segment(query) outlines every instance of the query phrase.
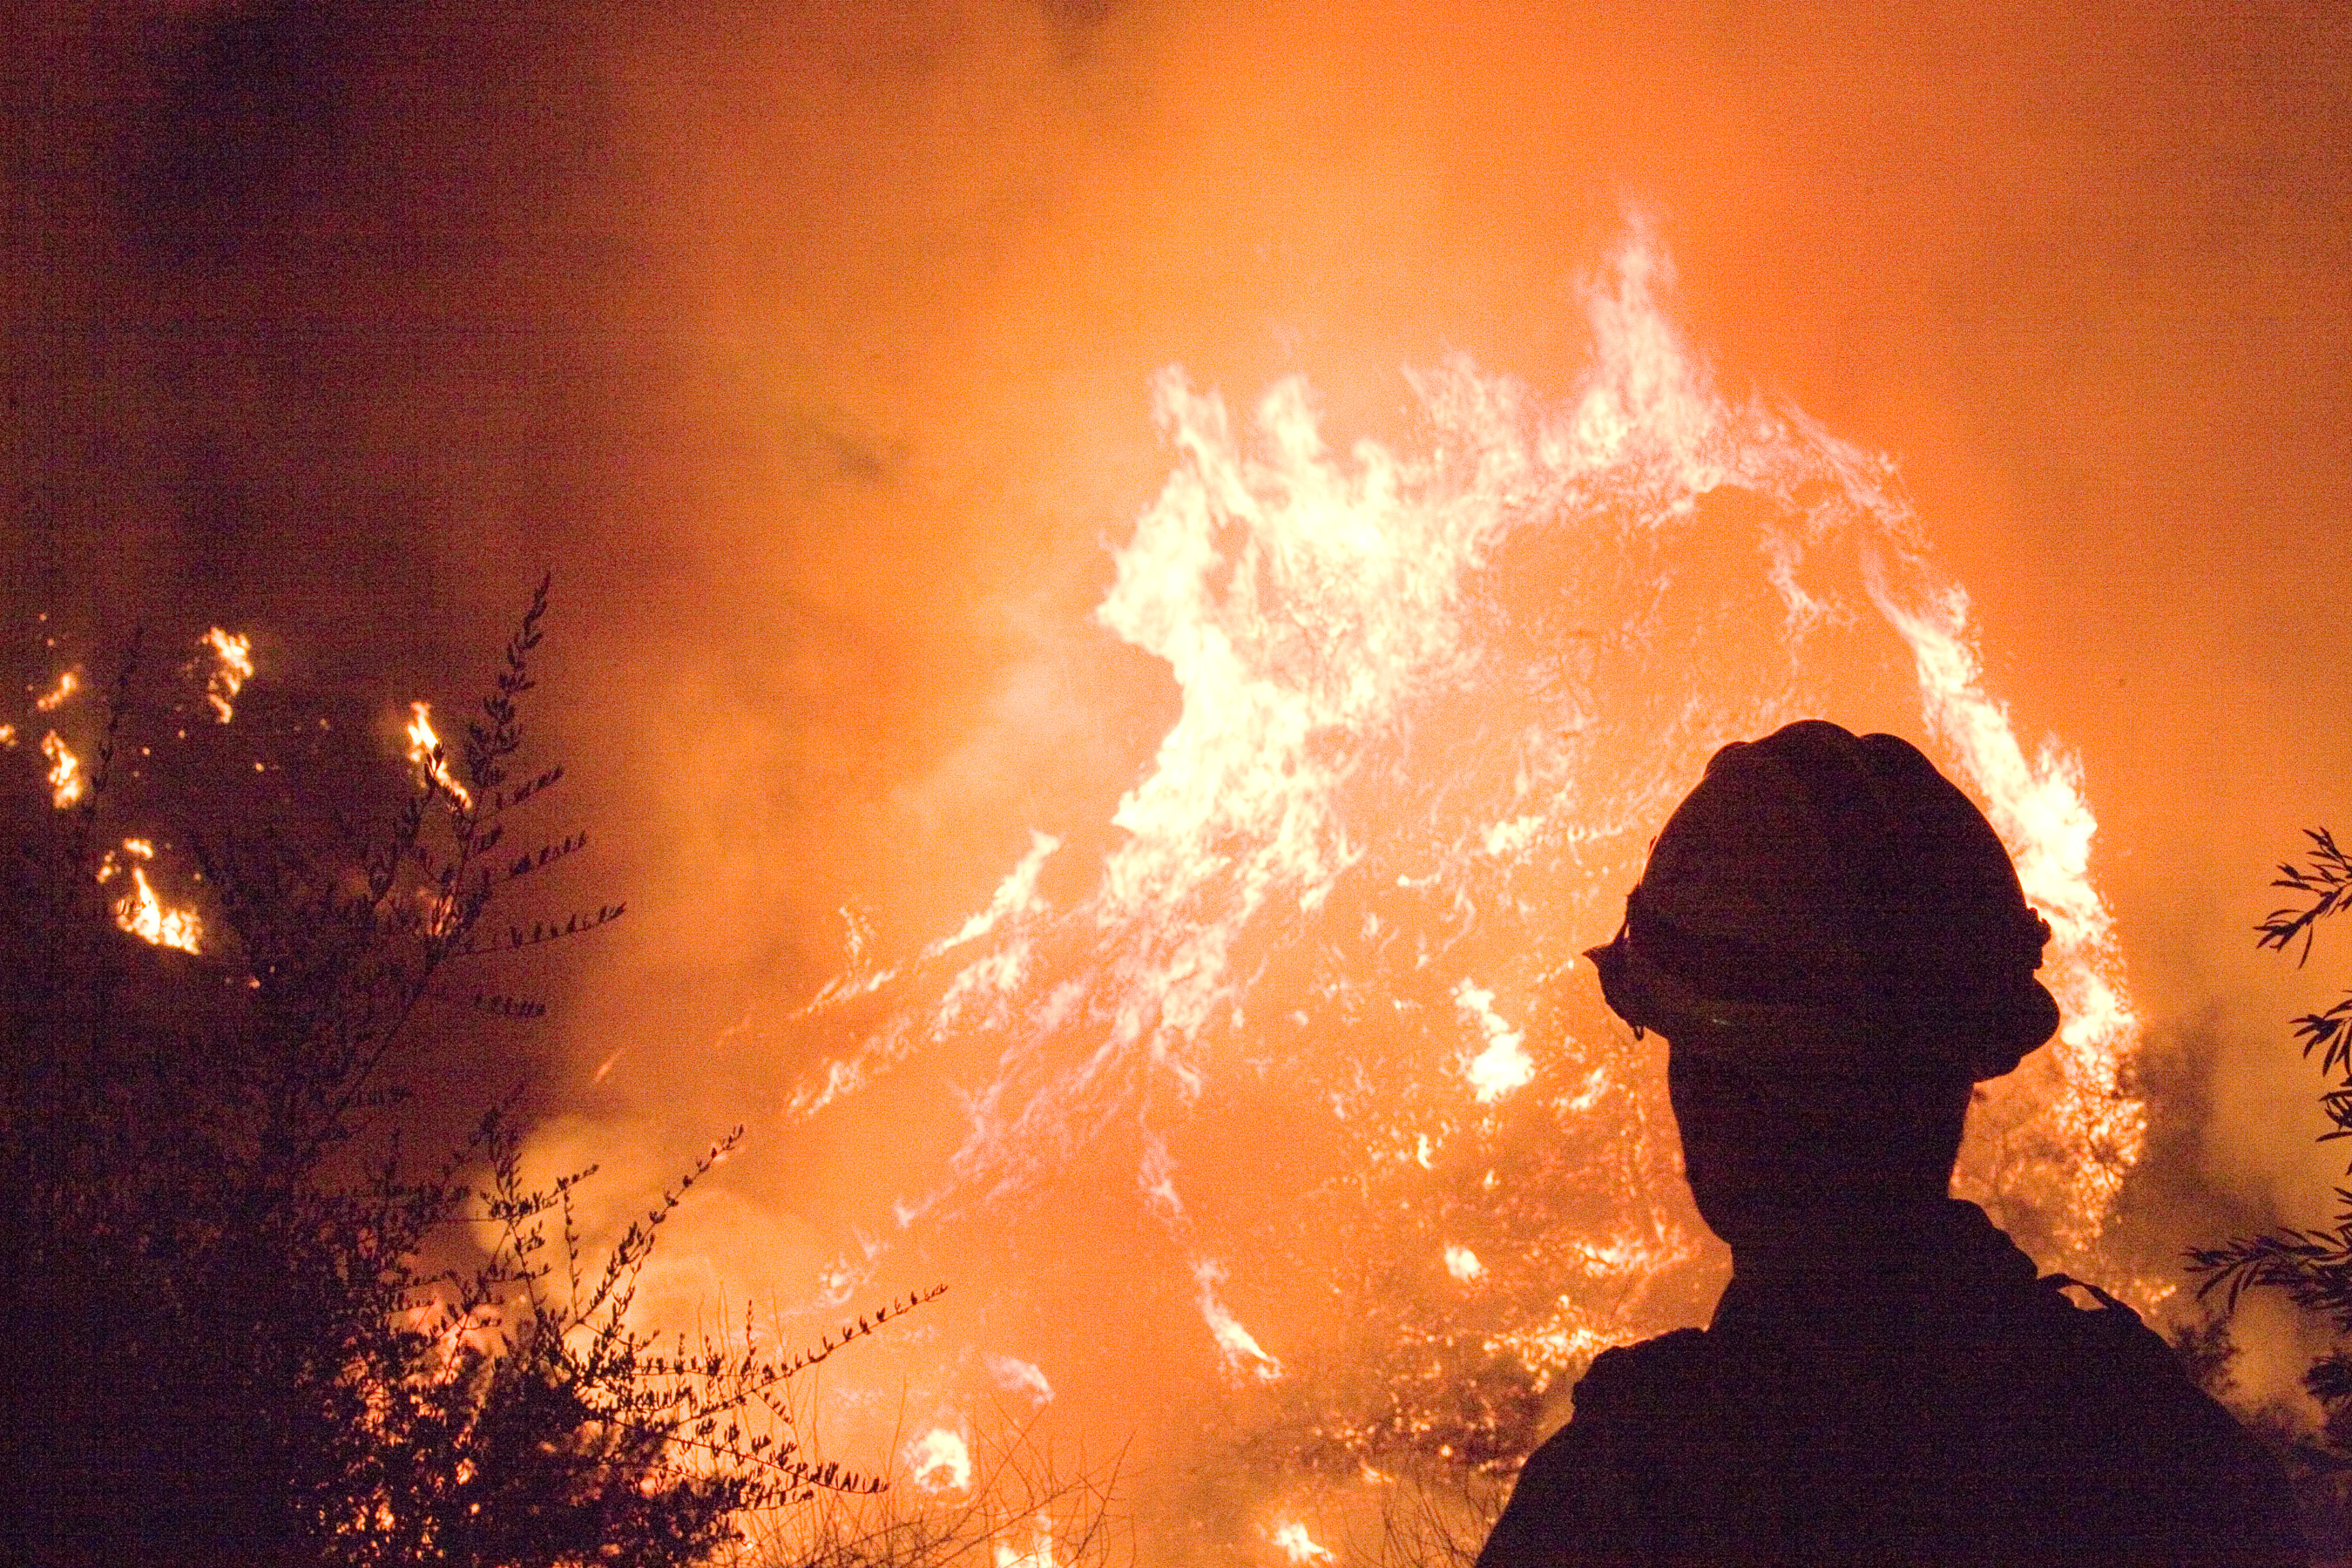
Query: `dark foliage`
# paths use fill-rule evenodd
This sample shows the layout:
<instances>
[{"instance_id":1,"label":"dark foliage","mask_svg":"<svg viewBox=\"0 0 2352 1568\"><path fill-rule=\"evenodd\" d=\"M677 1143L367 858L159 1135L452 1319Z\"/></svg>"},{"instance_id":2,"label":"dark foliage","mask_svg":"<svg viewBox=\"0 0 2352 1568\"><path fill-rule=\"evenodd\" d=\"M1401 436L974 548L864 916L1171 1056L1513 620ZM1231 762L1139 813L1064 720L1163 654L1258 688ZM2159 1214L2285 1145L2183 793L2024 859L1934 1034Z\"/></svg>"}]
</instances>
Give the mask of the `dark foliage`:
<instances>
[{"instance_id":1,"label":"dark foliage","mask_svg":"<svg viewBox=\"0 0 2352 1568\"><path fill-rule=\"evenodd\" d=\"M585 843L577 832L511 849L508 829L561 778L551 767L510 786L548 587L541 584L453 766L437 745L419 744L416 774L373 847L344 851L290 828L186 834L206 902L203 954L170 951L128 933L114 849L117 766L137 731L134 656L114 685L83 791L63 805L34 746L0 747L0 1400L2 1558L44 1563L666 1564L702 1561L740 1537L745 1513L881 1484L814 1459L797 1436L789 1384L811 1364L917 1303L897 1300L797 1357L758 1351L751 1335L662 1347L628 1327L635 1280L680 1195L733 1144L724 1140L594 1265L584 1264L570 1202L583 1172L535 1191L521 1179L511 1111L493 1109L447 1159L422 1169L400 1149L403 1074L425 1016L535 1017L542 1007L463 977L468 962L594 930L621 911L493 921L502 893Z\"/></svg>"},{"instance_id":2,"label":"dark foliage","mask_svg":"<svg viewBox=\"0 0 2352 1568\"><path fill-rule=\"evenodd\" d=\"M2212 1384L2227 1377L2231 1355L2224 1321L2250 1288L2281 1291L2299 1309L2329 1320L2340 1340L2305 1371L2304 1384L2324 1413L2317 1431L2303 1429L2279 1411L2258 1418L2257 1427L2287 1465L2314 1532L2330 1542L2352 1541L2352 1189L2337 1188L2339 1208L2334 1227L2280 1229L2189 1252L2191 1271L2201 1275L2200 1298L2218 1304L2222 1316L2177 1344L2195 1350ZM2310 850L2305 861L2283 863L2272 885L2294 894L2296 900L2271 912L2258 926L2258 947L2284 952L2300 942L2297 964L2307 963L2318 923L2352 907L2352 864L2327 829L2307 830ZM2330 1126L2321 1141L2352 1136L2352 994L2331 1008L2291 1020L2305 1059L2319 1052L2322 1070L2334 1083L2320 1098Z\"/></svg>"}]
</instances>

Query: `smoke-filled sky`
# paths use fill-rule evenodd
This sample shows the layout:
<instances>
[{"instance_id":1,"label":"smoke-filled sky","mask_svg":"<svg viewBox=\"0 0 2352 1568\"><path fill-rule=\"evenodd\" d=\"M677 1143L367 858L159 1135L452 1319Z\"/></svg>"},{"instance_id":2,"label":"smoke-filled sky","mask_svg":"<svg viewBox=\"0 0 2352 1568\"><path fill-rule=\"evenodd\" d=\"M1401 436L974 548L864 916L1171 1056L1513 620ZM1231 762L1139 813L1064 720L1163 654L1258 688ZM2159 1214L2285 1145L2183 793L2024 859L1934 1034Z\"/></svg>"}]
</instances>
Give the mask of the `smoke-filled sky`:
<instances>
[{"instance_id":1,"label":"smoke-filled sky","mask_svg":"<svg viewBox=\"0 0 2352 1568\"><path fill-rule=\"evenodd\" d=\"M1169 667L1091 620L1129 530L1175 464L1153 421L1153 377L1171 363L1242 411L1283 375L1311 380L1328 438L1411 444L1422 415L1403 374L1461 353L1558 403L1592 357L1584 291L1635 227L1673 264L1664 309L1733 397L1760 387L1860 448L1890 455L1940 568L1969 592L1987 677L2030 750L2052 735L2076 754L2099 828L2093 860L2148 1029L2159 1194L2198 1215L2322 1214L2336 1167L2281 1019L2335 993L2251 946L2269 869L2309 823L2352 824L2341 582L2352 474L2352 40L2323 6L1315 5L469 5L379 3L8 7L5 51L7 609L51 612L65 649L103 650L140 620L174 639L216 623L252 634L263 682L355 702L379 723L388 767L409 699L462 705L542 570L556 579L539 731L597 846L581 898L626 897L630 916L546 973L562 992L541 1033L444 1069L464 1085L530 1075L544 1140L653 1181L676 1152L737 1121L752 1128L737 1280L766 1261L803 1281L961 1135L958 1103L908 1096L887 1124L785 1123L780 1107L823 1043L759 1028L844 969L844 905L870 921L877 952L909 952L980 910L1041 829L1099 857L1111 812L1180 710Z\"/></svg>"}]
</instances>

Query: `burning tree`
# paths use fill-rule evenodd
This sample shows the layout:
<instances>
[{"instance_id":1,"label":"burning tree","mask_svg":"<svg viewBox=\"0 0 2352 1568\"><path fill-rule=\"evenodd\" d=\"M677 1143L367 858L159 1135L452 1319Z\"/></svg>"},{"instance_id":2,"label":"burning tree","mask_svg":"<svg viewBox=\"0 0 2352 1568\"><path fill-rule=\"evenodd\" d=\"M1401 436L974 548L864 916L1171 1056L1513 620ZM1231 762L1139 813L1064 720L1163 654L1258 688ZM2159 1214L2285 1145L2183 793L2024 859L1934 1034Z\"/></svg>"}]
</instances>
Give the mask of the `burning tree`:
<instances>
[{"instance_id":1,"label":"burning tree","mask_svg":"<svg viewBox=\"0 0 2352 1568\"><path fill-rule=\"evenodd\" d=\"M114 684L88 767L53 728L38 751L0 734L0 1376L8 1458L6 1556L42 1563L684 1563L738 1542L744 1512L882 1483L816 1460L799 1441L787 1393L796 1373L916 1303L896 1300L797 1356L758 1350L751 1336L664 1348L629 1326L633 1284L681 1194L732 1146L719 1143L593 1267L584 1268L570 1197L583 1172L535 1190L520 1177L511 1114L494 1108L446 1162L421 1173L400 1149L404 1074L428 1012L535 1017L540 1005L460 981L467 962L593 931L621 908L531 921L492 917L514 885L580 847L577 833L518 850L507 834L561 779L560 768L514 776L548 584L541 582L456 754L444 750L421 703L410 730L415 773L383 838L357 853L295 821L260 833L186 827L206 910L165 910L145 871L156 840L121 836L130 748L143 733L135 652ZM215 631L205 700L223 725L251 665L249 645ZM35 705L46 716L72 696L71 677ZM465 1257L468 1220L496 1239Z\"/></svg>"}]
</instances>

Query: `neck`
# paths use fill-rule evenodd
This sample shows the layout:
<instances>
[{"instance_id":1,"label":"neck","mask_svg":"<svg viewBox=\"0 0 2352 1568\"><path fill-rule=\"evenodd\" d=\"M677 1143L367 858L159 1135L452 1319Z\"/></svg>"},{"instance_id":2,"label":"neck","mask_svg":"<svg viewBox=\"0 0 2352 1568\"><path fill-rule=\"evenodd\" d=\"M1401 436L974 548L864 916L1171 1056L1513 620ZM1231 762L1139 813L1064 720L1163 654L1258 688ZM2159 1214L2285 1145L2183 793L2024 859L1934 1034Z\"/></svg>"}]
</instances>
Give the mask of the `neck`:
<instances>
[{"instance_id":1,"label":"neck","mask_svg":"<svg viewBox=\"0 0 2352 1568\"><path fill-rule=\"evenodd\" d=\"M1737 1274L1776 1275L1844 1269L1862 1258L1884 1258L1934 1246L1949 1226L1953 1203L1945 1193L1922 1192L1899 1195L1874 1194L1864 1201L1748 1209L1726 1225Z\"/></svg>"}]
</instances>

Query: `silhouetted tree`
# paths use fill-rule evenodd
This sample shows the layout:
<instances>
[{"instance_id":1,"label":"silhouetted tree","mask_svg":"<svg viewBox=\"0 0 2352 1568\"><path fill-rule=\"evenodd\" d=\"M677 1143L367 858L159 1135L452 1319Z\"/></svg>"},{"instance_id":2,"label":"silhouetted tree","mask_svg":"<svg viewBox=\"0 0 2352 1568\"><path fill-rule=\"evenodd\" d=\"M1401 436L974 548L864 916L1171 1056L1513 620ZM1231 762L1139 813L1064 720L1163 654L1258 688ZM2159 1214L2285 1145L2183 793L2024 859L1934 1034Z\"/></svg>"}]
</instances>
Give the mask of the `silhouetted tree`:
<instances>
[{"instance_id":1,"label":"silhouetted tree","mask_svg":"<svg viewBox=\"0 0 2352 1568\"><path fill-rule=\"evenodd\" d=\"M58 784L58 747L0 746L0 1494L6 1560L44 1563L667 1564L702 1561L740 1537L745 1512L882 1484L815 1459L799 1441L787 1390L805 1367L915 1304L896 1300L798 1356L757 1350L753 1337L658 1345L628 1326L634 1285L667 1215L733 1141L718 1145L595 1265L584 1261L570 1198L583 1172L536 1191L520 1179L511 1112L495 1108L446 1161L421 1171L401 1150L402 1062L428 1008L527 1018L541 1007L462 979L467 961L575 936L614 920L620 906L532 921L492 916L505 894L585 842L578 833L516 848L507 831L562 778L559 767L511 777L548 595L541 582L456 757L422 738L411 786L373 847L347 853L289 827L190 832L207 900L201 953L174 951L133 934L112 805L140 660L126 658L78 794ZM465 1222L487 1223L496 1242L467 1258Z\"/></svg>"},{"instance_id":2,"label":"silhouetted tree","mask_svg":"<svg viewBox=\"0 0 2352 1568\"><path fill-rule=\"evenodd\" d=\"M2340 1206L2334 1227L2280 1229L2189 1252L2190 1268L2202 1276L2200 1297L2219 1300L2225 1320L2248 1289L2279 1289L2300 1309L2330 1321L2338 1341L2306 1369L2303 1382L2324 1415L2317 1432L2297 1432L2274 1420L2268 1435L2286 1462L2311 1525L2333 1540L2352 1536L2352 1190L2338 1189ZM2352 861L2326 828L2306 830L2309 846L2303 860L2282 863L2272 885L2294 894L2294 901L2271 912L2258 927L2258 947L2283 952L2294 948L2298 967L2308 962L2318 923L2352 907ZM2306 1059L2315 1053L2333 1085L2320 1099L2331 1128L2321 1141L2352 1136L2352 992L2331 1006L2294 1018L2291 1025ZM2222 1325L2215 1322L2177 1342L2213 1379L2226 1377L2230 1352Z\"/></svg>"}]
</instances>

